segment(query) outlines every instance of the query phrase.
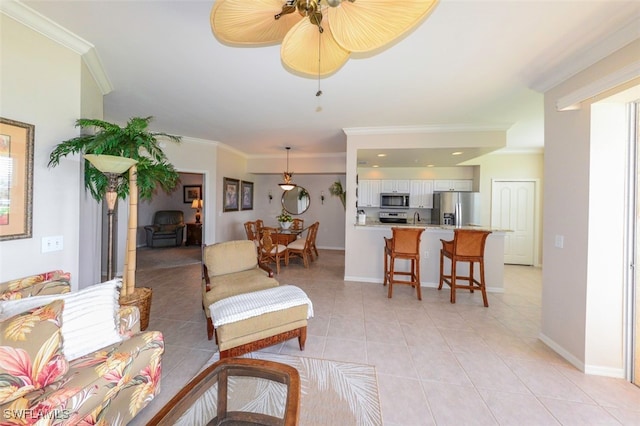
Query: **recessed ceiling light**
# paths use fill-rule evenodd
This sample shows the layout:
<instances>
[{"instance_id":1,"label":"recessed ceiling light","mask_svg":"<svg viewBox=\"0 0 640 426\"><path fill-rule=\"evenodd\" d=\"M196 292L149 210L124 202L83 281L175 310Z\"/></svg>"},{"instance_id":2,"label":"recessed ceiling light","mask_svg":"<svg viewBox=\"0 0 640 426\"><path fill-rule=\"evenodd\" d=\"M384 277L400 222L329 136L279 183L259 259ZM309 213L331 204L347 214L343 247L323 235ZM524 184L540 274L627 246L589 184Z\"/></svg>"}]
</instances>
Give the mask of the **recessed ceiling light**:
<instances>
[{"instance_id":1,"label":"recessed ceiling light","mask_svg":"<svg viewBox=\"0 0 640 426\"><path fill-rule=\"evenodd\" d=\"M427 167L434 167L434 165L432 164L428 164Z\"/></svg>"},{"instance_id":2,"label":"recessed ceiling light","mask_svg":"<svg viewBox=\"0 0 640 426\"><path fill-rule=\"evenodd\" d=\"M457 152L453 152L452 155L455 156L463 154L463 152L461 151L455 151Z\"/></svg>"},{"instance_id":3,"label":"recessed ceiling light","mask_svg":"<svg viewBox=\"0 0 640 426\"><path fill-rule=\"evenodd\" d=\"M386 157L387 155L388 154L381 153L376 155L379 157Z\"/></svg>"},{"instance_id":4,"label":"recessed ceiling light","mask_svg":"<svg viewBox=\"0 0 640 426\"><path fill-rule=\"evenodd\" d=\"M380 167L378 166L380 165L374 165L371 167L376 168Z\"/></svg>"}]
</instances>

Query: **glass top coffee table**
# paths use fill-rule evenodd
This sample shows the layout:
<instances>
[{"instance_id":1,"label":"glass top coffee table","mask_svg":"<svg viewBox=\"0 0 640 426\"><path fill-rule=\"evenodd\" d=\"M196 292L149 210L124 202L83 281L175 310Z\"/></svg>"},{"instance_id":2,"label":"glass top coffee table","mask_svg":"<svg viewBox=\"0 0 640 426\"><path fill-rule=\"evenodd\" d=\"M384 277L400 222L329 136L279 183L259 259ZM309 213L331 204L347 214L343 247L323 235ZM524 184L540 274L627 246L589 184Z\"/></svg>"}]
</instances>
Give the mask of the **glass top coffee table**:
<instances>
[{"instance_id":1,"label":"glass top coffee table","mask_svg":"<svg viewBox=\"0 0 640 426\"><path fill-rule=\"evenodd\" d=\"M300 401L300 379L298 371L289 365L266 360L243 358L226 358L216 362L202 371L182 389L149 421L146 425L223 425L227 424L240 425L276 425L291 426L298 425ZM259 401L269 401L268 404Z\"/></svg>"}]
</instances>

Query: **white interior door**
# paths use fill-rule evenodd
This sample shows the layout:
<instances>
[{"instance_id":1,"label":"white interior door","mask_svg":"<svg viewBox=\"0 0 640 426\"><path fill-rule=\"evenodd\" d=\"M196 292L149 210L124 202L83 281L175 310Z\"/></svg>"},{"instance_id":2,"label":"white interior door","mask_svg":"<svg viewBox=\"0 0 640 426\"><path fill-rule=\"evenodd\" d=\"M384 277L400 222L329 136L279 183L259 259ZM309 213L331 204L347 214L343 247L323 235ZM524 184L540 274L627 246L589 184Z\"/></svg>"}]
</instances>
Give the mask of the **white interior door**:
<instances>
[{"instance_id":1,"label":"white interior door","mask_svg":"<svg viewBox=\"0 0 640 426\"><path fill-rule=\"evenodd\" d=\"M510 264L534 265L534 247L535 243L534 232L535 200L535 181L493 181L492 186L492 197L491 226L495 228L508 229L514 232L506 232L504 262Z\"/></svg>"}]
</instances>

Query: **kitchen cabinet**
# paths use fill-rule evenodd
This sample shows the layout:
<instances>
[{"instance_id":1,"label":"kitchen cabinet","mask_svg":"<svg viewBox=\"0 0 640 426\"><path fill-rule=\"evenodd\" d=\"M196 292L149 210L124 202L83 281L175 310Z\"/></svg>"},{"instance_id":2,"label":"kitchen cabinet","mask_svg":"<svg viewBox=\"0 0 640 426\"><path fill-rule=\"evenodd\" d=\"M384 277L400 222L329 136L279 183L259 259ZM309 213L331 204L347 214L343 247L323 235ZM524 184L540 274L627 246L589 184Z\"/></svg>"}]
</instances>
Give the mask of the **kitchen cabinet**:
<instances>
[{"instance_id":1,"label":"kitchen cabinet","mask_svg":"<svg viewBox=\"0 0 640 426\"><path fill-rule=\"evenodd\" d=\"M453 179L451 180L435 180L433 191L473 191L473 180L469 179Z\"/></svg>"},{"instance_id":2,"label":"kitchen cabinet","mask_svg":"<svg viewBox=\"0 0 640 426\"><path fill-rule=\"evenodd\" d=\"M434 184L433 180L410 180L410 203L409 207L414 208L433 208L433 190Z\"/></svg>"},{"instance_id":3,"label":"kitchen cabinet","mask_svg":"<svg viewBox=\"0 0 640 426\"><path fill-rule=\"evenodd\" d=\"M381 180L381 188L380 192L385 193L410 193L410 180L390 180L384 179L386 180Z\"/></svg>"},{"instance_id":4,"label":"kitchen cabinet","mask_svg":"<svg viewBox=\"0 0 640 426\"><path fill-rule=\"evenodd\" d=\"M381 180L364 180L360 179L358 185L358 207L380 207Z\"/></svg>"}]
</instances>

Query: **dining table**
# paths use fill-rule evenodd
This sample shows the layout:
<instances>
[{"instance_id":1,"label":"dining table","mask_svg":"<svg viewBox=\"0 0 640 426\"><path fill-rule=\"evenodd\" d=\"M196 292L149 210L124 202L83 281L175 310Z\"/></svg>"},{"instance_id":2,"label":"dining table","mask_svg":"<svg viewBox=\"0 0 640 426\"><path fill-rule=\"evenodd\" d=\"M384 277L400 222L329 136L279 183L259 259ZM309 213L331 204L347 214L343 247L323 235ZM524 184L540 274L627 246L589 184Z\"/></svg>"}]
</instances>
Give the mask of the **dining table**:
<instances>
[{"instance_id":1,"label":"dining table","mask_svg":"<svg viewBox=\"0 0 640 426\"><path fill-rule=\"evenodd\" d=\"M298 236L307 230L307 228L299 229L290 229L276 228L276 231L271 233L272 242L283 245L287 245L296 240Z\"/></svg>"}]
</instances>

